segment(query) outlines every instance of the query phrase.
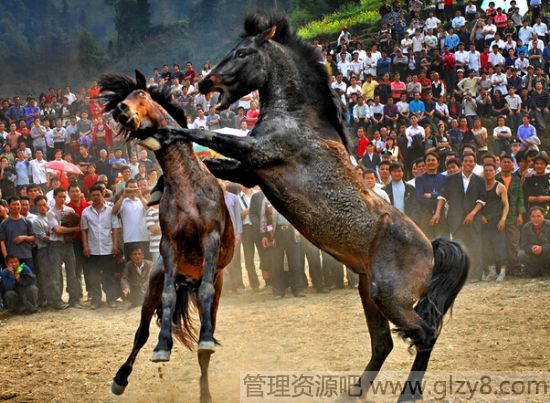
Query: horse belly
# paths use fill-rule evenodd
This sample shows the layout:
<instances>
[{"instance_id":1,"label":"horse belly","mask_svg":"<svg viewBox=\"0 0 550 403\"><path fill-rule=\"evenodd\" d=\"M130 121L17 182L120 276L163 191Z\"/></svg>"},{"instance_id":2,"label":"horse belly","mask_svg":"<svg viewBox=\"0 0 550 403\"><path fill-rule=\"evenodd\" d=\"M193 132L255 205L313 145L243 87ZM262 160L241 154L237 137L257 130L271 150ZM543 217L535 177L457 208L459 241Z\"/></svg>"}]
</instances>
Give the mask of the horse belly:
<instances>
[{"instance_id":1,"label":"horse belly","mask_svg":"<svg viewBox=\"0 0 550 403\"><path fill-rule=\"evenodd\" d=\"M187 262L179 262L177 273L183 275L186 279L191 280L201 280L203 273L203 265L190 264Z\"/></svg>"}]
</instances>

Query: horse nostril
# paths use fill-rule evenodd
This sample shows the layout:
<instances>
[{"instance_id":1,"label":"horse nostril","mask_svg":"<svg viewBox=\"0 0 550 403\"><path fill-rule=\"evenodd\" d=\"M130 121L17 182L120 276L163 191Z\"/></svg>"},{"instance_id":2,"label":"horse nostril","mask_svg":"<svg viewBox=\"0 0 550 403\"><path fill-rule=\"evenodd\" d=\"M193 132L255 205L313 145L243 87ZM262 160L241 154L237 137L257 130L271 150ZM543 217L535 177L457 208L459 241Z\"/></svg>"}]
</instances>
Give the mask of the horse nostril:
<instances>
[{"instance_id":1,"label":"horse nostril","mask_svg":"<svg viewBox=\"0 0 550 403\"><path fill-rule=\"evenodd\" d=\"M126 105L126 104L122 102L118 104L117 107L121 112L124 112L128 110L128 105Z\"/></svg>"}]
</instances>

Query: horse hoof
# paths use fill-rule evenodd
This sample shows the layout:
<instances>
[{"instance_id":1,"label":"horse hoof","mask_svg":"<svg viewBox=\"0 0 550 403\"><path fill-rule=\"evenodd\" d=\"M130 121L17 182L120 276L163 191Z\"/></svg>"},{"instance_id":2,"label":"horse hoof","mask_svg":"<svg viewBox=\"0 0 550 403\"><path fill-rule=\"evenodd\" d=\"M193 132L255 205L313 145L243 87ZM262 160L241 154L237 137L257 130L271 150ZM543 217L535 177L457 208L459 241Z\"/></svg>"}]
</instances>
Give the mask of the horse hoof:
<instances>
[{"instance_id":1,"label":"horse hoof","mask_svg":"<svg viewBox=\"0 0 550 403\"><path fill-rule=\"evenodd\" d=\"M160 350L158 351L154 351L152 355L151 360L153 362L166 362L170 361L170 351L164 350Z\"/></svg>"},{"instance_id":2,"label":"horse hoof","mask_svg":"<svg viewBox=\"0 0 550 403\"><path fill-rule=\"evenodd\" d=\"M200 341L198 344L198 352L207 352L211 353L215 352L216 347L215 342L211 341Z\"/></svg>"},{"instance_id":3,"label":"horse hoof","mask_svg":"<svg viewBox=\"0 0 550 403\"><path fill-rule=\"evenodd\" d=\"M121 395L124 393L126 386L123 386L119 384L115 381L113 379L111 386L111 392L116 395Z\"/></svg>"}]
</instances>

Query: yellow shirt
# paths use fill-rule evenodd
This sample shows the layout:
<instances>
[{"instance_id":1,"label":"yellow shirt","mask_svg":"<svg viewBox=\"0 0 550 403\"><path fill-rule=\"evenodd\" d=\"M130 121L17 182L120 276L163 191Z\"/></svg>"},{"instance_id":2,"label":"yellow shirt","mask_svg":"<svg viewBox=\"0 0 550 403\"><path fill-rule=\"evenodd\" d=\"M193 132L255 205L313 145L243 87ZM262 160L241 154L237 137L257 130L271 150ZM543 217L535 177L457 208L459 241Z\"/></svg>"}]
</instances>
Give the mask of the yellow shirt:
<instances>
[{"instance_id":1,"label":"yellow shirt","mask_svg":"<svg viewBox=\"0 0 550 403\"><path fill-rule=\"evenodd\" d=\"M362 87L363 96L365 100L366 101L370 99L374 99L374 95L375 89L378 85L378 82L374 80L371 80L371 82L365 81Z\"/></svg>"}]
</instances>

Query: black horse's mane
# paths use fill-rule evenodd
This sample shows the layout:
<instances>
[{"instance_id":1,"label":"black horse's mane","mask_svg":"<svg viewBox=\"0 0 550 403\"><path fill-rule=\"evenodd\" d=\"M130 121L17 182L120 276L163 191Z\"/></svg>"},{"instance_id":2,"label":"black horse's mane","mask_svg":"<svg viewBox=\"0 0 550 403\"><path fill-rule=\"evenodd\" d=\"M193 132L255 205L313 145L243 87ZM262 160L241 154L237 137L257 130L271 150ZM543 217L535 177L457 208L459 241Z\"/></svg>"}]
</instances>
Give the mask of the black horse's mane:
<instances>
[{"instance_id":1,"label":"black horse's mane","mask_svg":"<svg viewBox=\"0 0 550 403\"><path fill-rule=\"evenodd\" d=\"M276 30L273 40L292 49L295 56L300 59L297 68L302 72L301 77L305 82L304 89L310 89L318 94L317 105L322 109L323 115L327 117L337 131L346 149L350 152L350 146L345 123L345 109L338 95L330 88L328 71L321 62L321 55L318 49L295 34L291 28L286 14L276 10L268 14L259 11L248 14L245 20L243 37L259 35L275 26Z\"/></svg>"},{"instance_id":2,"label":"black horse's mane","mask_svg":"<svg viewBox=\"0 0 550 403\"><path fill-rule=\"evenodd\" d=\"M131 93L136 90L141 89L147 92L153 100L166 110L169 115L173 117L180 126L187 127L187 121L185 113L183 109L172 101L170 88L166 86L162 87L145 88L136 81L127 76L116 74L104 74L99 78L98 83L101 90L100 97L105 103L105 111L110 112L114 111L119 103L125 99ZM132 138L136 137L141 138L147 135L147 133L131 132L120 125L118 133L128 138Z\"/></svg>"}]
</instances>

